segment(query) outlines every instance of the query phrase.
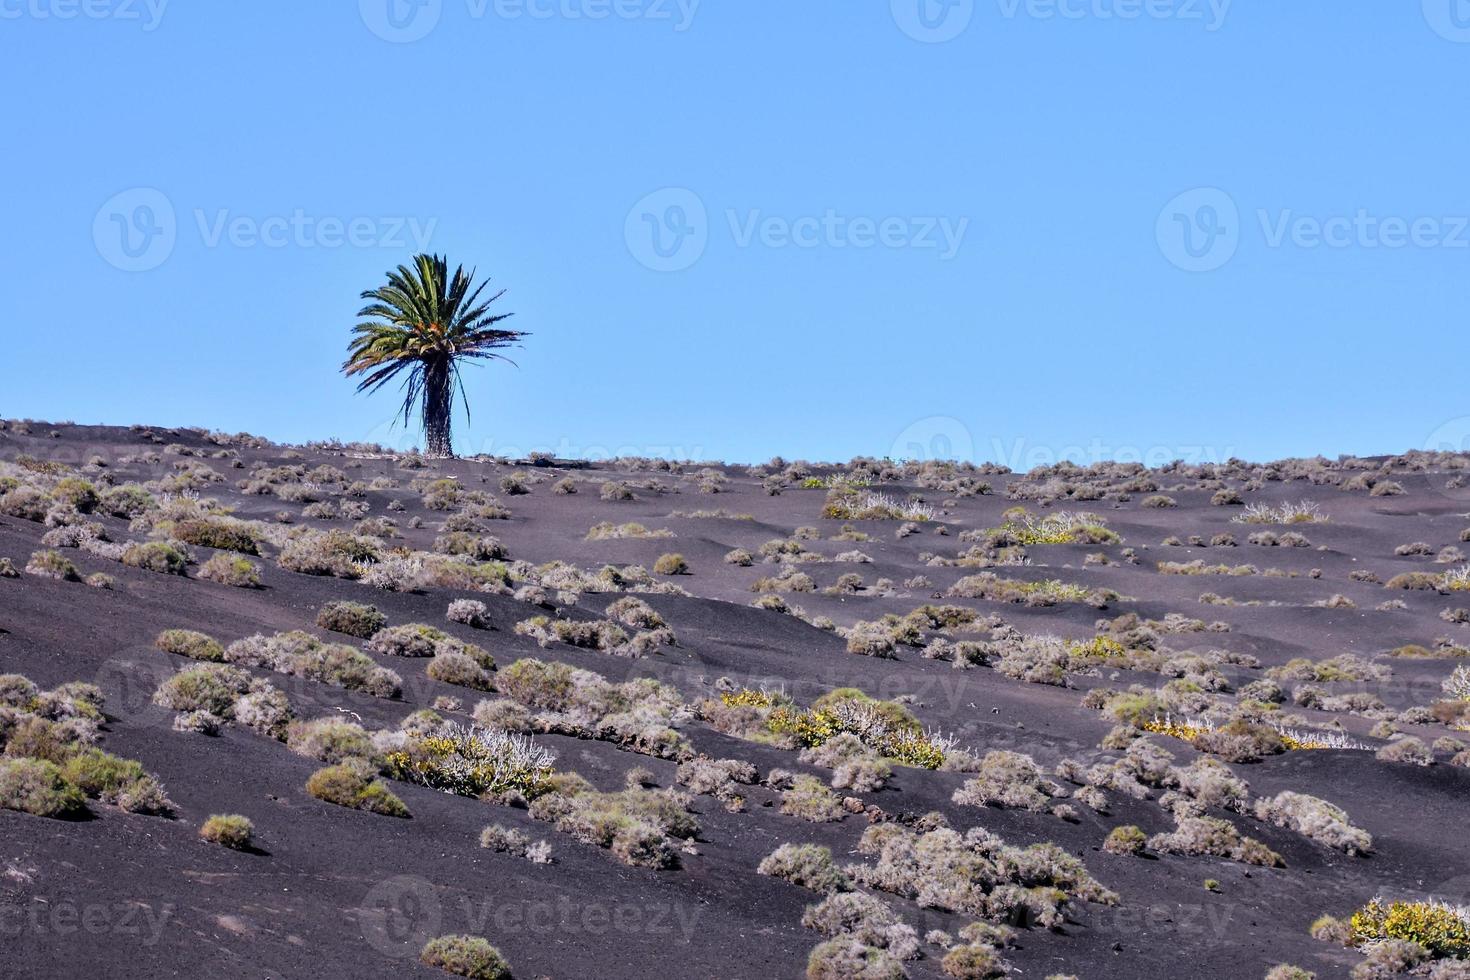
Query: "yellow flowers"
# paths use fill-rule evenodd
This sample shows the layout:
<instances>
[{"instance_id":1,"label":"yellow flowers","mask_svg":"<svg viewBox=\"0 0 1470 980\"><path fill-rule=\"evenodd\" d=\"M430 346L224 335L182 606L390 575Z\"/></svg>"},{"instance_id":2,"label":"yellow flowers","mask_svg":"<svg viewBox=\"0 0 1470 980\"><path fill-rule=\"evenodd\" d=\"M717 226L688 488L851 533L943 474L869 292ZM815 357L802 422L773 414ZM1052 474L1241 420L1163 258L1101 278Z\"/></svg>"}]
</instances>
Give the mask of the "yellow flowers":
<instances>
[{"instance_id":1,"label":"yellow flowers","mask_svg":"<svg viewBox=\"0 0 1470 980\"><path fill-rule=\"evenodd\" d=\"M1357 946L1392 938L1405 940L1421 944L1436 957L1462 957L1470 953L1470 924L1462 911L1434 902L1393 902L1386 907L1376 898L1353 914L1350 921L1351 944Z\"/></svg>"},{"instance_id":2,"label":"yellow flowers","mask_svg":"<svg viewBox=\"0 0 1470 980\"><path fill-rule=\"evenodd\" d=\"M1164 716L1145 721L1141 726L1143 730L1152 733L1165 735L1185 741L1191 741L1208 730L1204 727L1191 725L1177 721L1170 717Z\"/></svg>"},{"instance_id":3,"label":"yellow flowers","mask_svg":"<svg viewBox=\"0 0 1470 980\"><path fill-rule=\"evenodd\" d=\"M720 695L721 701L726 705L732 707L768 707L774 705L774 698L766 692L749 689L744 689L731 693L727 692Z\"/></svg>"}]
</instances>

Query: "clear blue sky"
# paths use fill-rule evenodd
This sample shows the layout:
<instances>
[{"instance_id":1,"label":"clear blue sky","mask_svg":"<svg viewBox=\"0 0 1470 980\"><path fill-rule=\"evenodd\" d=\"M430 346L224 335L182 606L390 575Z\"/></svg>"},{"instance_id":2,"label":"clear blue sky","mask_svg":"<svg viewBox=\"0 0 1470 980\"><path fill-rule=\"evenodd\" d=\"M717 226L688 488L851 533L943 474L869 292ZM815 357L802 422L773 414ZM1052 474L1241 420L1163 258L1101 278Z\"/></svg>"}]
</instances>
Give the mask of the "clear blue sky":
<instances>
[{"instance_id":1,"label":"clear blue sky","mask_svg":"<svg viewBox=\"0 0 1470 980\"><path fill-rule=\"evenodd\" d=\"M425 243L494 277L530 339L517 361L471 372L474 427L458 431L461 451L643 452L744 460L942 450L1026 465L1061 455L1242 456L1391 451L1469 437L1470 4L1461 0L947 0L526 0L251 0L0 0L0 79L4 84L6 326L0 352L0 416L198 425L296 440L333 436L391 441L392 395L360 398L337 372L360 292Z\"/></svg>"}]
</instances>

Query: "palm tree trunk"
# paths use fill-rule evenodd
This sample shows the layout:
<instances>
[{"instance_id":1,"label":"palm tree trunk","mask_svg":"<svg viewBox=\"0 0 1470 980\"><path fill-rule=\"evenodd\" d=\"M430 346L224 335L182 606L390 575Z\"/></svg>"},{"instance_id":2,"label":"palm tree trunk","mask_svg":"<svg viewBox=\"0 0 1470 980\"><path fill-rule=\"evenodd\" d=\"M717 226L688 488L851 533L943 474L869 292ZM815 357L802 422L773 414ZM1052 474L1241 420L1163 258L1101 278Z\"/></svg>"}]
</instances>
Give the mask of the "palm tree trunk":
<instances>
[{"instance_id":1,"label":"palm tree trunk","mask_svg":"<svg viewBox=\"0 0 1470 980\"><path fill-rule=\"evenodd\" d=\"M423 420L426 442L426 454L432 458L448 458L453 456L451 428L452 422L452 379L448 362L441 364L430 364L425 367Z\"/></svg>"}]
</instances>

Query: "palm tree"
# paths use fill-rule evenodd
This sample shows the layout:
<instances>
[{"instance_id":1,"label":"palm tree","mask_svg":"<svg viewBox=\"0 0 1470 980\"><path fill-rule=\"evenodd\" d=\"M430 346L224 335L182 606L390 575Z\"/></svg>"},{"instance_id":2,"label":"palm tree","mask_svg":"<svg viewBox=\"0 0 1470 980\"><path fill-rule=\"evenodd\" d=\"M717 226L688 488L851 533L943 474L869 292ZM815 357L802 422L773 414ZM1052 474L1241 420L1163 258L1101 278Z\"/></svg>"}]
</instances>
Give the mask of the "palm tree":
<instances>
[{"instance_id":1,"label":"palm tree","mask_svg":"<svg viewBox=\"0 0 1470 980\"><path fill-rule=\"evenodd\" d=\"M403 412L406 425L420 400L427 455L440 458L452 457L452 396L457 386L468 418L469 408L460 371L460 360L507 359L494 351L517 343L526 333L494 327L513 313L490 314L489 307L504 294L504 289L481 302L480 296L489 280L473 285L475 271L457 267L451 281L445 257L423 254L415 256L412 268L402 265L387 274L388 284L361 294L370 303L361 310L342 370L349 377L365 375L357 391L376 391L405 370Z\"/></svg>"}]
</instances>

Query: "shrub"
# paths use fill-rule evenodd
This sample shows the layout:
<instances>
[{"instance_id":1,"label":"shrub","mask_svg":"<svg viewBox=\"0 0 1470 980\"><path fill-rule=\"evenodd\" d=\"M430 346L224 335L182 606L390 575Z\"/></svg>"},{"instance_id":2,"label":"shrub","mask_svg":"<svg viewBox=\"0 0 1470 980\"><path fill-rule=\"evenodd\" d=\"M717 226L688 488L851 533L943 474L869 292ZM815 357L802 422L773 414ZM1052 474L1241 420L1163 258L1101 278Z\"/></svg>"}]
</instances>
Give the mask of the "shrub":
<instances>
[{"instance_id":1,"label":"shrub","mask_svg":"<svg viewBox=\"0 0 1470 980\"><path fill-rule=\"evenodd\" d=\"M220 643L204 633L185 629L169 629L159 634L155 641L155 646L164 652L184 656L194 660L221 663L225 660L224 649Z\"/></svg>"},{"instance_id":2,"label":"shrub","mask_svg":"<svg viewBox=\"0 0 1470 980\"><path fill-rule=\"evenodd\" d=\"M410 737L403 747L389 753L385 759L386 771L394 778L470 797L501 798L516 794L531 800L545 791L556 756L527 737L503 731L447 724L433 731Z\"/></svg>"},{"instance_id":3,"label":"shrub","mask_svg":"<svg viewBox=\"0 0 1470 980\"><path fill-rule=\"evenodd\" d=\"M1433 752L1419 739L1409 735L1391 742L1376 752L1375 757L1382 761L1425 766L1432 765L1434 761Z\"/></svg>"},{"instance_id":4,"label":"shrub","mask_svg":"<svg viewBox=\"0 0 1470 980\"><path fill-rule=\"evenodd\" d=\"M120 758L96 748L86 748L62 764L62 776L88 796L132 813L164 815L173 813L173 805L157 781L139 764L129 758Z\"/></svg>"},{"instance_id":5,"label":"shrub","mask_svg":"<svg viewBox=\"0 0 1470 980\"><path fill-rule=\"evenodd\" d=\"M1107 853L1122 855L1135 855L1143 852L1147 838L1140 828L1130 825L1115 827L1107 837L1102 847Z\"/></svg>"},{"instance_id":6,"label":"shrub","mask_svg":"<svg viewBox=\"0 0 1470 980\"><path fill-rule=\"evenodd\" d=\"M780 809L782 813L816 823L840 821L845 815L841 799L820 780L813 776L803 774L795 777L791 787L783 793Z\"/></svg>"},{"instance_id":7,"label":"shrub","mask_svg":"<svg viewBox=\"0 0 1470 980\"><path fill-rule=\"evenodd\" d=\"M822 943L813 949L809 956L806 974L807 980L902 980L907 974L899 960L885 950L870 946L850 937L842 936Z\"/></svg>"},{"instance_id":8,"label":"shrub","mask_svg":"<svg viewBox=\"0 0 1470 980\"><path fill-rule=\"evenodd\" d=\"M129 566L162 574L184 575L189 561L188 553L178 545L165 541L152 541L148 542L131 542L124 547L120 557L122 563Z\"/></svg>"},{"instance_id":9,"label":"shrub","mask_svg":"<svg viewBox=\"0 0 1470 980\"><path fill-rule=\"evenodd\" d=\"M268 668L286 674L300 676L382 698L396 698L401 690L402 679L397 673L378 666L370 657L350 645L325 643L315 636L301 631L293 631L268 637L258 634L233 643L226 649L226 659L232 663Z\"/></svg>"},{"instance_id":10,"label":"shrub","mask_svg":"<svg viewBox=\"0 0 1470 980\"><path fill-rule=\"evenodd\" d=\"M677 553L667 553L662 555L655 561L653 569L656 574L667 576L684 575L689 573L689 567L683 556Z\"/></svg>"},{"instance_id":11,"label":"shrub","mask_svg":"<svg viewBox=\"0 0 1470 980\"><path fill-rule=\"evenodd\" d=\"M286 744L292 752L333 765L352 758L369 759L373 754L373 743L367 731L358 724L334 717L323 717L312 721L291 723L287 731Z\"/></svg>"},{"instance_id":12,"label":"shrub","mask_svg":"<svg viewBox=\"0 0 1470 980\"><path fill-rule=\"evenodd\" d=\"M480 847L524 858L538 864L547 864L551 862L551 847L546 841L533 842L529 836L517 830L499 825L488 825L482 831L480 837Z\"/></svg>"},{"instance_id":13,"label":"shrub","mask_svg":"<svg viewBox=\"0 0 1470 980\"><path fill-rule=\"evenodd\" d=\"M758 870L759 874L780 878L798 886L822 893L849 891L853 884L848 876L834 861L831 850L827 847L811 844L788 844L782 845L761 861Z\"/></svg>"},{"instance_id":14,"label":"shrub","mask_svg":"<svg viewBox=\"0 0 1470 980\"><path fill-rule=\"evenodd\" d=\"M1043 781L1041 771L1031 756L1006 750L993 750L987 754L981 762L976 776L953 793L953 802L973 806L991 806L1041 811L1047 808L1050 798L1060 791L1058 787Z\"/></svg>"},{"instance_id":15,"label":"shrub","mask_svg":"<svg viewBox=\"0 0 1470 980\"><path fill-rule=\"evenodd\" d=\"M1248 864L1270 867L1278 867L1284 864L1280 856L1255 839L1243 836L1227 821L1215 818L1186 816L1177 818L1175 831L1156 835L1147 841L1150 848L1161 853L1222 857Z\"/></svg>"},{"instance_id":16,"label":"shrub","mask_svg":"<svg viewBox=\"0 0 1470 980\"><path fill-rule=\"evenodd\" d=\"M220 664L203 664L185 668L161 684L153 697L154 704L180 712L203 711L221 718L231 717L235 703L250 687L250 676L237 668Z\"/></svg>"},{"instance_id":17,"label":"shrub","mask_svg":"<svg viewBox=\"0 0 1470 980\"><path fill-rule=\"evenodd\" d=\"M447 651L438 654L431 660L426 670L427 675L433 680L478 691L490 691L494 689L492 671L471 656L461 652Z\"/></svg>"},{"instance_id":18,"label":"shrub","mask_svg":"<svg viewBox=\"0 0 1470 980\"><path fill-rule=\"evenodd\" d=\"M274 687L256 685L258 689L246 694L235 703L234 710L235 721L263 735L280 740L285 739L292 714L289 702L283 693Z\"/></svg>"},{"instance_id":19,"label":"shrub","mask_svg":"<svg viewBox=\"0 0 1470 980\"><path fill-rule=\"evenodd\" d=\"M420 954L420 961L425 965L438 968L448 973L477 980L509 980L511 973L508 963L499 951L483 938L465 935L447 935L428 940Z\"/></svg>"},{"instance_id":20,"label":"shrub","mask_svg":"<svg viewBox=\"0 0 1470 980\"><path fill-rule=\"evenodd\" d=\"M1351 854L1364 855L1371 853L1373 847L1372 836L1351 824L1345 811L1327 801L1305 794L1285 790L1272 799L1262 798L1255 803L1256 817L1275 826L1288 828L1329 847Z\"/></svg>"},{"instance_id":21,"label":"shrub","mask_svg":"<svg viewBox=\"0 0 1470 980\"><path fill-rule=\"evenodd\" d=\"M254 830L252 821L242 815L212 815L205 820L198 833L202 840L236 850L247 850L251 846Z\"/></svg>"},{"instance_id":22,"label":"shrub","mask_svg":"<svg viewBox=\"0 0 1470 980\"><path fill-rule=\"evenodd\" d=\"M1267 973L1264 980L1315 980L1316 975L1311 972L1289 964L1277 964Z\"/></svg>"},{"instance_id":23,"label":"shrub","mask_svg":"<svg viewBox=\"0 0 1470 980\"><path fill-rule=\"evenodd\" d=\"M80 581L81 577L75 565L68 558L53 549L33 552L24 570L29 574L61 581Z\"/></svg>"},{"instance_id":24,"label":"shrub","mask_svg":"<svg viewBox=\"0 0 1470 980\"><path fill-rule=\"evenodd\" d=\"M754 557L748 550L741 548L736 548L726 553L724 557L724 562L741 567L748 567L752 565L754 561Z\"/></svg>"},{"instance_id":25,"label":"shrub","mask_svg":"<svg viewBox=\"0 0 1470 980\"><path fill-rule=\"evenodd\" d=\"M223 517L204 516L173 522L168 529L169 536L186 544L252 555L258 554L258 546L255 534L245 522Z\"/></svg>"},{"instance_id":26,"label":"shrub","mask_svg":"<svg viewBox=\"0 0 1470 980\"><path fill-rule=\"evenodd\" d=\"M487 607L484 603L477 600L464 599L452 600L447 608L446 617L450 622L456 622L476 628L487 628L489 624Z\"/></svg>"},{"instance_id":27,"label":"shrub","mask_svg":"<svg viewBox=\"0 0 1470 980\"><path fill-rule=\"evenodd\" d=\"M448 634L428 624L412 623L377 630L367 645L370 650L385 655L420 658L434 656L442 647L457 643Z\"/></svg>"},{"instance_id":28,"label":"shrub","mask_svg":"<svg viewBox=\"0 0 1470 980\"><path fill-rule=\"evenodd\" d=\"M358 759L349 759L344 762L317 770L307 781L306 790L314 798L340 806L393 817L407 818L411 815L403 802L380 780L375 778L375 772L370 765Z\"/></svg>"},{"instance_id":29,"label":"shrub","mask_svg":"<svg viewBox=\"0 0 1470 980\"><path fill-rule=\"evenodd\" d=\"M859 655L884 659L897 659L895 642L891 630L880 623L866 622L857 622L850 630L847 637L846 648L849 653Z\"/></svg>"},{"instance_id":30,"label":"shrub","mask_svg":"<svg viewBox=\"0 0 1470 980\"><path fill-rule=\"evenodd\" d=\"M629 627L648 630L664 628L668 625L661 615L643 600L635 596L623 596L606 607L605 614L609 619L615 620Z\"/></svg>"},{"instance_id":31,"label":"shrub","mask_svg":"<svg viewBox=\"0 0 1470 980\"><path fill-rule=\"evenodd\" d=\"M77 815L85 810L85 797L82 791L63 776L61 770L53 763L42 759L26 758L0 758L0 808L15 810L37 816L61 818Z\"/></svg>"},{"instance_id":32,"label":"shrub","mask_svg":"<svg viewBox=\"0 0 1470 980\"><path fill-rule=\"evenodd\" d=\"M970 944L953 947L942 959L941 968L945 975L960 980L984 980L988 978L1004 976L1007 971L1000 956L993 947L983 944Z\"/></svg>"},{"instance_id":33,"label":"shrub","mask_svg":"<svg viewBox=\"0 0 1470 980\"><path fill-rule=\"evenodd\" d=\"M1354 913L1350 920L1350 943L1361 946L1395 940L1416 943L1436 957L1470 957L1470 923L1463 913L1448 906L1432 902L1392 902L1386 906L1376 898Z\"/></svg>"},{"instance_id":34,"label":"shrub","mask_svg":"<svg viewBox=\"0 0 1470 980\"><path fill-rule=\"evenodd\" d=\"M915 958L919 950L918 938L914 929L902 922L889 906L879 899L863 892L832 893L817 904L806 908L801 919L803 927L814 929L826 937L848 937L866 945L886 950L899 960Z\"/></svg>"},{"instance_id":35,"label":"shrub","mask_svg":"<svg viewBox=\"0 0 1470 980\"><path fill-rule=\"evenodd\" d=\"M373 605L349 601L332 601L324 605L317 614L316 624L323 629L364 639L370 639L387 625L387 617Z\"/></svg>"},{"instance_id":36,"label":"shrub","mask_svg":"<svg viewBox=\"0 0 1470 980\"><path fill-rule=\"evenodd\" d=\"M258 588L261 584L260 567L246 558L233 554L221 553L215 555L205 562L198 572L199 578L225 585L244 588Z\"/></svg>"}]
</instances>

